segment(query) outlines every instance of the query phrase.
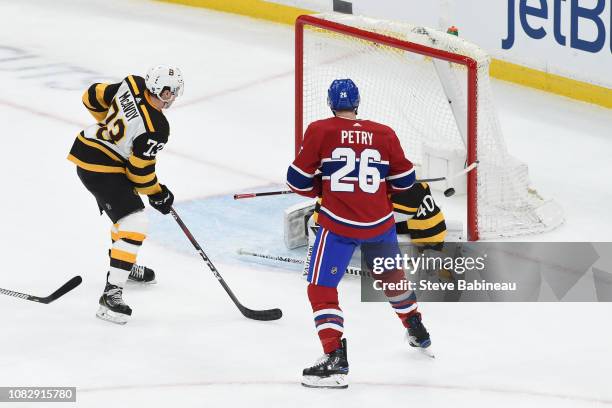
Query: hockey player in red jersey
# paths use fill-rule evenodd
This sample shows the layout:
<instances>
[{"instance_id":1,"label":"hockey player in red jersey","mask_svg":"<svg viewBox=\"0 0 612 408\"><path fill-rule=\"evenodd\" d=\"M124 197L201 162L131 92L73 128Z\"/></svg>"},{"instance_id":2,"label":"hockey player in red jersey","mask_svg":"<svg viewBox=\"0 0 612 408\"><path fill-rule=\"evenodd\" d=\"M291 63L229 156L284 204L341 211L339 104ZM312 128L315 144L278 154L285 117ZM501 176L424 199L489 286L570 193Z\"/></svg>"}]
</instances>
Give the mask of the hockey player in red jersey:
<instances>
[{"instance_id":1,"label":"hockey player in red jersey","mask_svg":"<svg viewBox=\"0 0 612 408\"><path fill-rule=\"evenodd\" d=\"M355 249L360 245L365 258L371 260L376 257L394 257L399 253L392 205L388 194L409 190L415 182L415 172L412 164L405 156L397 136L390 127L372 121L356 119L360 100L358 88L350 79L334 80L328 91L328 104L334 114L331 118L310 123L305 133L302 149L287 171L287 184L294 192L309 197L320 197L319 227L309 263L308 280L308 296L313 310L315 325L325 354L314 366L304 369L302 385L311 387L346 388L348 369L346 341L343 337L343 313L339 305L337 287ZM384 291L405 328L411 345L415 347L427 348L431 343L429 335L421 321L421 315L417 312L416 295L409 291ZM405 279L403 270L388 270L377 278L385 282L400 282Z\"/></svg>"}]
</instances>

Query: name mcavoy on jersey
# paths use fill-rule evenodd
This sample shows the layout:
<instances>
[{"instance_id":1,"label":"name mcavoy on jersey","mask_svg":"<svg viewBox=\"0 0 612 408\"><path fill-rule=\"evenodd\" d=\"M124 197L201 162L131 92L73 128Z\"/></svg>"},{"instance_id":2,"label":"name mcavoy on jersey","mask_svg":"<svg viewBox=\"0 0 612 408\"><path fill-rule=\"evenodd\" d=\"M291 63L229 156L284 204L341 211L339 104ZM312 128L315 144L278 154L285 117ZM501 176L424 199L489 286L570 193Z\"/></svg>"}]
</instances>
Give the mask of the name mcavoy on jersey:
<instances>
[{"instance_id":1,"label":"name mcavoy on jersey","mask_svg":"<svg viewBox=\"0 0 612 408\"><path fill-rule=\"evenodd\" d=\"M129 121L139 116L138 111L129 91L125 91L119 98L120 103L126 118Z\"/></svg>"}]
</instances>

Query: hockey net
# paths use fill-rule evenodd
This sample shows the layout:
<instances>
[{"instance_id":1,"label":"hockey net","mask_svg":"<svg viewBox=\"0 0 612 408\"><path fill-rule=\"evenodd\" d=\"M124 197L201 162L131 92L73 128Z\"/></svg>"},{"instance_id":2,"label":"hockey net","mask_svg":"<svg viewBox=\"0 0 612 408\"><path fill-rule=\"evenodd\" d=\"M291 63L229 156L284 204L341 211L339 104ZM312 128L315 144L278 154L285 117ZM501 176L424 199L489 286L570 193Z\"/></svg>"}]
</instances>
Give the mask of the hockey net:
<instances>
[{"instance_id":1,"label":"hockey net","mask_svg":"<svg viewBox=\"0 0 612 408\"><path fill-rule=\"evenodd\" d=\"M480 48L456 36L428 28L343 14L331 13L312 16L301 16L296 23L296 127L295 141L296 155L300 148L305 127L313 121L329 117L330 113L326 101L328 85L336 78L352 78L359 86L361 95L360 116L391 126L396 132L408 158L418 166L423 162L425 146L464 153L466 166L479 160L478 168L467 175L467 237L472 240L541 232L555 228L564 221L560 207L553 202L542 199L529 185L527 166L508 153L494 106L489 76L490 57Z\"/></svg>"}]
</instances>

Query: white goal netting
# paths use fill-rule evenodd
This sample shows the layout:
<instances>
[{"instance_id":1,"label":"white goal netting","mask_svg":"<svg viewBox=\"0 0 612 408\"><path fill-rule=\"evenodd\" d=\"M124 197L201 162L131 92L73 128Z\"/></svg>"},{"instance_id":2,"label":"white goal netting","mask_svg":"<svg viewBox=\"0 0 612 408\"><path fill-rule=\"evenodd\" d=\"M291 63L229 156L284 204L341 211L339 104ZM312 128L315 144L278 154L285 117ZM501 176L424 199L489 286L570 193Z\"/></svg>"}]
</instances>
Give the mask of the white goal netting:
<instances>
[{"instance_id":1,"label":"white goal netting","mask_svg":"<svg viewBox=\"0 0 612 408\"><path fill-rule=\"evenodd\" d=\"M472 198L468 198L468 212L474 208L476 224L472 226L480 239L541 232L554 228L563 222L562 211L554 202L542 199L529 185L527 166L508 153L494 106L489 77L490 58L481 48L458 37L428 28L349 15L330 13L315 16L321 19L330 21L471 58L478 63L477 87L478 102L476 111L477 134L474 138L468 130L468 80L465 66L390 46L378 44L370 39L359 39L348 33L339 33L306 24L303 39L303 126L330 115L326 102L326 92L332 80L340 78L352 78L359 86L361 95L360 116L389 125L397 132L408 158L416 164L422 164L424 146L434 146L459 152L467 152L468 143L476 143L476 152L479 163L476 191Z\"/></svg>"}]
</instances>

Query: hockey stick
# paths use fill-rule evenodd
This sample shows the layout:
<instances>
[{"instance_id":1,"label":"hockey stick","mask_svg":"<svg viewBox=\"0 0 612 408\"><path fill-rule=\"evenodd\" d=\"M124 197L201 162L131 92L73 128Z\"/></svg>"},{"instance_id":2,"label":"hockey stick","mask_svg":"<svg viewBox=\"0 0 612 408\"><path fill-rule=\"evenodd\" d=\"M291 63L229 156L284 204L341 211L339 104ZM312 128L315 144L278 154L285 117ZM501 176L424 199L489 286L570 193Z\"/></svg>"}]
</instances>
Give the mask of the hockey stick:
<instances>
[{"instance_id":1,"label":"hockey stick","mask_svg":"<svg viewBox=\"0 0 612 408\"><path fill-rule=\"evenodd\" d=\"M264 321L277 320L282 317L282 312L280 309L258 310L252 310L242 305L227 284L211 261L200 246L187 227L173 208L169 211L186 236L200 255L221 285L237 307L244 316L250 319Z\"/></svg>"},{"instance_id":2,"label":"hockey stick","mask_svg":"<svg viewBox=\"0 0 612 408\"><path fill-rule=\"evenodd\" d=\"M252 252L241 248L236 251L240 255L250 256L265 259L282 262L288 263L299 264L305 264L305 260L294 258L281 256L277 256L258 253ZM362 276L362 272L361 269L349 266L346 270L345 274L357 276Z\"/></svg>"},{"instance_id":3,"label":"hockey stick","mask_svg":"<svg viewBox=\"0 0 612 408\"><path fill-rule=\"evenodd\" d=\"M81 276L75 276L54 292L50 295L46 297L40 297L0 288L0 294L11 296L39 303L48 304L56 300L72 290L81 284L82 280Z\"/></svg>"},{"instance_id":4,"label":"hockey stick","mask_svg":"<svg viewBox=\"0 0 612 408\"><path fill-rule=\"evenodd\" d=\"M253 198L258 197L274 195L291 194L293 194L293 191L289 190L283 190L281 191L275 191L269 192L255 193L235 194L234 196L234 200L249 198Z\"/></svg>"},{"instance_id":5,"label":"hockey stick","mask_svg":"<svg viewBox=\"0 0 612 408\"><path fill-rule=\"evenodd\" d=\"M257 253L246 250L240 247L236 252L240 255L245 255L265 259L283 262L287 263L300 264L304 264L304 260L288 257L270 255Z\"/></svg>"},{"instance_id":6,"label":"hockey stick","mask_svg":"<svg viewBox=\"0 0 612 408\"><path fill-rule=\"evenodd\" d=\"M464 169L449 177L442 177L422 179L417 179L415 182L419 183L424 182L429 182L450 181L455 179L468 173L478 167L479 162L475 160L475 162L468 166ZM256 193L252 193L234 194L234 200L249 198L253 198L265 196L281 195L288 194L293 194L294 192L290 190L278 190L280 191L275 191ZM451 187L444 191L444 196L449 197L455 194L455 191L453 187Z\"/></svg>"},{"instance_id":7,"label":"hockey stick","mask_svg":"<svg viewBox=\"0 0 612 408\"><path fill-rule=\"evenodd\" d=\"M434 178L423 180L417 180L418 183L420 181L425 182L450 181L451 181L468 173L478 167L480 161L475 161L461 171L456 173L450 177L446 177ZM455 194L455 190L452 186L444 191L444 195L447 197L451 197Z\"/></svg>"}]
</instances>

